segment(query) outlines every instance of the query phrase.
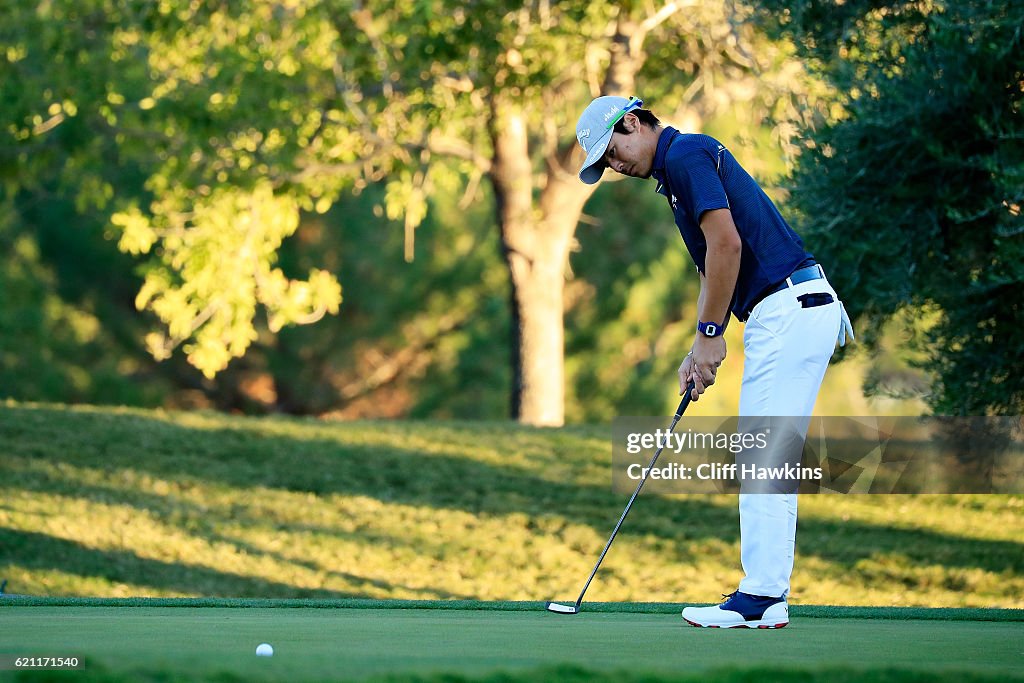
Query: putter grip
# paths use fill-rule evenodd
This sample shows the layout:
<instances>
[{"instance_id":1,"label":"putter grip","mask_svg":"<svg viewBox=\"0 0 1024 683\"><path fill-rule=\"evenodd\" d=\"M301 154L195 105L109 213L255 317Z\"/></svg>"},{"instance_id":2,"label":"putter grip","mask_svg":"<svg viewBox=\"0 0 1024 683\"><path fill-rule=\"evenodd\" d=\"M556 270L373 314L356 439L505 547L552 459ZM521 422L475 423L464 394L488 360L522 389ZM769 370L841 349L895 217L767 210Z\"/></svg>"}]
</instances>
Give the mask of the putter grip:
<instances>
[{"instance_id":1,"label":"putter grip","mask_svg":"<svg viewBox=\"0 0 1024 683\"><path fill-rule=\"evenodd\" d=\"M691 400L691 393L695 387L695 383L691 382L686 389L675 414L675 419L678 421L682 416Z\"/></svg>"}]
</instances>

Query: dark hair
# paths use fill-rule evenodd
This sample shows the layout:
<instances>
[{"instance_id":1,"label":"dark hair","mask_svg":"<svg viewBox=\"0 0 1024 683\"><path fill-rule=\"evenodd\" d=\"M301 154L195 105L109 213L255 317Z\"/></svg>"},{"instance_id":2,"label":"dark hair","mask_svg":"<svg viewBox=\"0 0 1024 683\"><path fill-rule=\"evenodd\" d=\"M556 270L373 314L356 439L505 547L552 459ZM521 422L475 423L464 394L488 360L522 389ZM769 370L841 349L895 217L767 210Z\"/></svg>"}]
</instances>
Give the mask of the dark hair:
<instances>
[{"instance_id":1,"label":"dark hair","mask_svg":"<svg viewBox=\"0 0 1024 683\"><path fill-rule=\"evenodd\" d=\"M657 127L662 124L659 119L649 110L643 109L636 109L626 113L635 114L641 123L653 128ZM614 131L624 135L629 133L624 126L623 120L620 119L614 126Z\"/></svg>"}]
</instances>

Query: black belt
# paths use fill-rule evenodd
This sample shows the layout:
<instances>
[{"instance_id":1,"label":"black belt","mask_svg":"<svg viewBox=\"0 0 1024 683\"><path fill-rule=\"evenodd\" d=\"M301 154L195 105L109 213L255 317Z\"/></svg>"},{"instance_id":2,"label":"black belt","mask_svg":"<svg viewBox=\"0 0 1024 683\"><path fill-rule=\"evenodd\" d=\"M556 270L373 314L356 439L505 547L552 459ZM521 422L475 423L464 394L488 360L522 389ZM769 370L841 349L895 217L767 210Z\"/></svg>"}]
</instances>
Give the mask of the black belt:
<instances>
[{"instance_id":1,"label":"black belt","mask_svg":"<svg viewBox=\"0 0 1024 683\"><path fill-rule=\"evenodd\" d=\"M823 279L824 275L822 270L818 264L814 264L797 270L792 273L789 277L765 291L754 301L751 307L741 319L741 321L745 321L754 307L764 299L771 295L801 283L818 279Z\"/></svg>"}]
</instances>

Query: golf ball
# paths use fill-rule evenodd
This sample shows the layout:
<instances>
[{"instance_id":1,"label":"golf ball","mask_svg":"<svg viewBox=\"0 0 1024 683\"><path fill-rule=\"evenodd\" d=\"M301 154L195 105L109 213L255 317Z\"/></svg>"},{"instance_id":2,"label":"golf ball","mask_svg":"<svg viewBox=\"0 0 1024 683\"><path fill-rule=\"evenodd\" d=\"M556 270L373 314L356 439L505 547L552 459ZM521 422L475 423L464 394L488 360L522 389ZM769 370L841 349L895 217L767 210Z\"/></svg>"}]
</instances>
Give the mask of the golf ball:
<instances>
[{"instance_id":1,"label":"golf ball","mask_svg":"<svg viewBox=\"0 0 1024 683\"><path fill-rule=\"evenodd\" d=\"M267 657L271 657L274 653L273 648L270 644L266 643L262 643L257 646L256 651L256 656Z\"/></svg>"}]
</instances>

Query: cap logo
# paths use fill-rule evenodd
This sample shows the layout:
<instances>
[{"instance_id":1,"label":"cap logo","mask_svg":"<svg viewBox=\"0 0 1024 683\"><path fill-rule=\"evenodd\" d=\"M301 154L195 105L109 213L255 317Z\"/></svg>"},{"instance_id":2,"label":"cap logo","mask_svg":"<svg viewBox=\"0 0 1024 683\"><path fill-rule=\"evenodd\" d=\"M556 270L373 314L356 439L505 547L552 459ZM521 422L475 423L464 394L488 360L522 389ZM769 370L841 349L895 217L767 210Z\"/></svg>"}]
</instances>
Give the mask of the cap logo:
<instances>
[{"instance_id":1,"label":"cap logo","mask_svg":"<svg viewBox=\"0 0 1024 683\"><path fill-rule=\"evenodd\" d=\"M586 146L584 143L584 139L590 136L591 128L588 128L577 131L577 138L579 143L586 153L587 150Z\"/></svg>"}]
</instances>

